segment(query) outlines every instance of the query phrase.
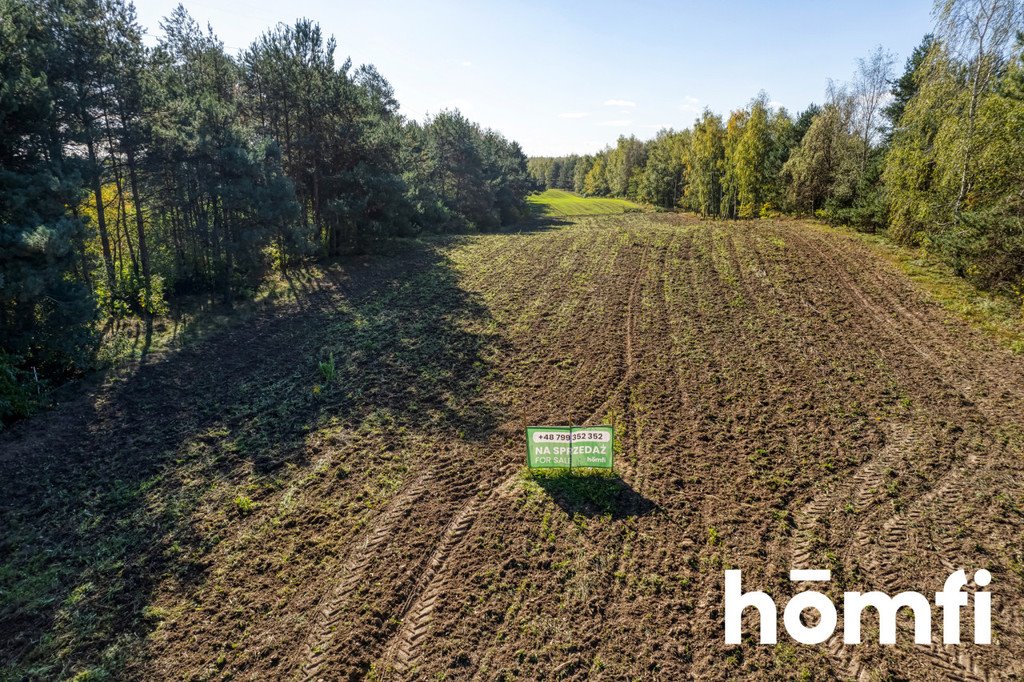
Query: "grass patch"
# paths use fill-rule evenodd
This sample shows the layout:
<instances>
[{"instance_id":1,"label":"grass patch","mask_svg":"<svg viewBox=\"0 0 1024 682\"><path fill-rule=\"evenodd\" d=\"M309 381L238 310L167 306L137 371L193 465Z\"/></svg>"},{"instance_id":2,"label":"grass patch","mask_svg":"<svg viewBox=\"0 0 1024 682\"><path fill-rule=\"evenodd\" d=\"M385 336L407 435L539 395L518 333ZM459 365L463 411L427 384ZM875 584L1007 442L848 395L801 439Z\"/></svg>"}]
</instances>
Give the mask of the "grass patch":
<instances>
[{"instance_id":1,"label":"grass patch","mask_svg":"<svg viewBox=\"0 0 1024 682\"><path fill-rule=\"evenodd\" d=\"M581 514L585 517L604 516L623 518L648 514L654 510L654 504L635 491L613 471L597 469L535 469L525 471L525 477L543 489L551 499L571 517Z\"/></svg>"},{"instance_id":2,"label":"grass patch","mask_svg":"<svg viewBox=\"0 0 1024 682\"><path fill-rule=\"evenodd\" d=\"M559 217L589 215L618 214L629 212L639 212L643 210L639 205L623 199L609 198L585 197L563 190L550 189L542 193L528 196L527 201L533 210L541 215L551 217Z\"/></svg>"},{"instance_id":3,"label":"grass patch","mask_svg":"<svg viewBox=\"0 0 1024 682\"><path fill-rule=\"evenodd\" d=\"M257 504L252 499L244 495L239 495L234 498L233 504L236 510L241 516L246 516L253 512Z\"/></svg>"}]
</instances>

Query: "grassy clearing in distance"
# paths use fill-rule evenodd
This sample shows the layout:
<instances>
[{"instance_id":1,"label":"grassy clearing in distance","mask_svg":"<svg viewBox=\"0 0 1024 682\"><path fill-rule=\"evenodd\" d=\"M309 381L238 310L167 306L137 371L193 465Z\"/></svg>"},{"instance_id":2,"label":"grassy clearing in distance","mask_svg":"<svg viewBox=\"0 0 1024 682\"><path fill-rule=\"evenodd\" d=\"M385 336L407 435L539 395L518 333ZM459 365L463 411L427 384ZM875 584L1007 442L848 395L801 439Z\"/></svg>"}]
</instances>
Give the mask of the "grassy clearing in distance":
<instances>
[{"instance_id":1,"label":"grassy clearing in distance","mask_svg":"<svg viewBox=\"0 0 1024 682\"><path fill-rule=\"evenodd\" d=\"M584 197L568 191L554 189L550 189L538 194L534 194L527 197L528 204L541 215L560 217L585 215L616 214L632 211L643 211L642 207L628 200L611 198Z\"/></svg>"}]
</instances>

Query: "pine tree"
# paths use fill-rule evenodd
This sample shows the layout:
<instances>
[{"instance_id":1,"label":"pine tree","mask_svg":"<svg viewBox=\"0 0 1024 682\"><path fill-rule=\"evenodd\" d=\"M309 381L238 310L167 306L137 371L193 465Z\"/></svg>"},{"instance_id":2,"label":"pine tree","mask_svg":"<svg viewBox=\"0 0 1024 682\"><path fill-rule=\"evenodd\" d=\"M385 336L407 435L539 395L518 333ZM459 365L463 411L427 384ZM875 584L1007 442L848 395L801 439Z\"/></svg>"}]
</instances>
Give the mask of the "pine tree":
<instances>
[{"instance_id":1,"label":"pine tree","mask_svg":"<svg viewBox=\"0 0 1024 682\"><path fill-rule=\"evenodd\" d=\"M91 322L94 312L92 299L83 283L84 260L80 249L84 235L84 222L69 213L69 207L77 206L82 187L81 164L66 155L69 113L62 107L61 90L47 75L59 72L64 57L53 34L54 26L35 4L21 0L0 0L0 107L0 241L0 420L25 413L38 393L37 381L60 379L86 365L93 342Z\"/></svg>"}]
</instances>

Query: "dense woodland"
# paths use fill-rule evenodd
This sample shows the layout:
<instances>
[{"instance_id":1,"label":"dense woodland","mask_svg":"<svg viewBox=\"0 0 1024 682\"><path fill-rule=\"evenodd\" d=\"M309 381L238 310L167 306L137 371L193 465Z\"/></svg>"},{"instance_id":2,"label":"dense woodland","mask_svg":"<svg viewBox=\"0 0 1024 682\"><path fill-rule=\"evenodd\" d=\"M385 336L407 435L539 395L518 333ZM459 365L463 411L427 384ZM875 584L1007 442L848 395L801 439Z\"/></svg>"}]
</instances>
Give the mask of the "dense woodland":
<instances>
[{"instance_id":1,"label":"dense woodland","mask_svg":"<svg viewBox=\"0 0 1024 682\"><path fill-rule=\"evenodd\" d=\"M390 84L372 67L335 62L336 43L308 19L270 29L234 58L208 27L201 27L180 7L163 21L156 45L148 48L131 4L120 0L0 0L0 419L26 414L44 387L90 367L106 322L130 316L152 319L184 294L200 294L230 302L251 291L268 272L308 259L365 251L382 239L431 231L487 230L519 219L530 184L525 156L518 145L465 119L458 111L444 111L421 123L402 118Z\"/></svg>"},{"instance_id":2,"label":"dense woodland","mask_svg":"<svg viewBox=\"0 0 1024 682\"><path fill-rule=\"evenodd\" d=\"M623 197L666 209L684 208L712 217L755 218L786 213L808 215L870 231L885 231L901 244L927 247L948 260L957 272L982 287L997 289L1018 297L1024 295L1024 33L1024 17L1019 0L939 0L935 8L936 32L925 37L906 62L902 75L895 74L893 57L880 47L860 62L851 83L830 83L823 106L813 105L796 116L772 106L764 93L726 118L706 110L688 130L665 130L649 141L621 136L616 145L594 155L529 159L530 174L539 185L576 191L584 195Z\"/></svg>"}]
</instances>

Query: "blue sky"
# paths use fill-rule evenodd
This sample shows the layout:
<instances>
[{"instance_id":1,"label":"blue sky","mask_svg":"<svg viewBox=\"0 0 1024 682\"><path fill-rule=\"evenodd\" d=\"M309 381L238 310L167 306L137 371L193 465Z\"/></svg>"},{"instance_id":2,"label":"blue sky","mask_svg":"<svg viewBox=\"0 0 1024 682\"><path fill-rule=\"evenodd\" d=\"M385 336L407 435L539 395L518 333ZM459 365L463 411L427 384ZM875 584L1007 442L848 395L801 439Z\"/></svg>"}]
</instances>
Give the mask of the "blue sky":
<instances>
[{"instance_id":1,"label":"blue sky","mask_svg":"<svg viewBox=\"0 0 1024 682\"><path fill-rule=\"evenodd\" d=\"M446 108L460 108L467 116L520 142L529 155L549 155L594 152L624 134L652 137L660 127L687 128L705 106L723 114L746 103L761 90L793 113L822 100L827 79L850 80L858 59L880 44L895 54L899 71L907 55L932 26L930 0L788 2L784 1L682 2L415 2L303 0L181 0L200 23L209 22L233 54L268 27L302 17L313 18L338 39L338 61L350 56L355 64L373 63L393 85L405 116L418 119ZM159 33L159 20L173 9L179 0L137 0L138 18L150 33Z\"/></svg>"}]
</instances>

